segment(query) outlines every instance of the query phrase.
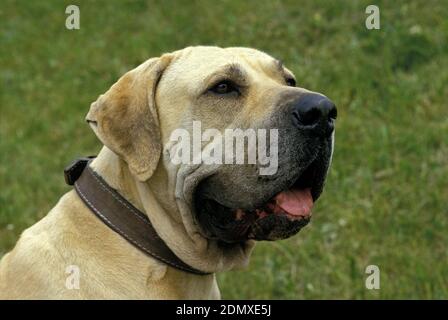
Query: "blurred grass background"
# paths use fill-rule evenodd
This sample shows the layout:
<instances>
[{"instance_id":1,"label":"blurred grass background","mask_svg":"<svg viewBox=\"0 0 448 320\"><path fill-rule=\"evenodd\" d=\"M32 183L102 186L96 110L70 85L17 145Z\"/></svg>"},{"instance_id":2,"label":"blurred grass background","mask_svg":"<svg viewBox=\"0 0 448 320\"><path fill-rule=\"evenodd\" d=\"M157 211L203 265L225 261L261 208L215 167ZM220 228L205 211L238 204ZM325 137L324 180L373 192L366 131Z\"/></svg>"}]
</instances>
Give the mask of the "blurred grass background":
<instances>
[{"instance_id":1,"label":"blurred grass background","mask_svg":"<svg viewBox=\"0 0 448 320\"><path fill-rule=\"evenodd\" d=\"M62 168L76 156L94 154L100 150L100 143L84 122L84 117L91 103L125 72L152 56L196 44L255 47L282 59L295 73L300 86L324 93L337 103L339 114L333 164L324 194L317 204L313 222L297 236L285 241L258 244L248 269L218 275L223 298L448 298L448 40L448 3L444 1L374 1L381 9L381 30L365 29L365 9L372 1L126 1L6 1L0 7L0 256L10 250L22 231L44 216L68 188L63 181ZM65 29L65 7L76 3L81 9L81 29L73 31ZM379 265L381 272L381 290L365 289L365 267L370 264Z\"/></svg>"}]
</instances>

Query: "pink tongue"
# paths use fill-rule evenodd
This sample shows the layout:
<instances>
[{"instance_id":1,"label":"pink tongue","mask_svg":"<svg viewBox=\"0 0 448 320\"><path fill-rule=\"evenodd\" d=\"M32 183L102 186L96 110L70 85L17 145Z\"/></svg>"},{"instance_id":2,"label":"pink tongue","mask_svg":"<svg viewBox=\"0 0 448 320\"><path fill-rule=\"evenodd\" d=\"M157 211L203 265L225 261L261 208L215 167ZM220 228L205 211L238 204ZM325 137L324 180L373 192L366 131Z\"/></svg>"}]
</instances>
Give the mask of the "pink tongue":
<instances>
[{"instance_id":1,"label":"pink tongue","mask_svg":"<svg viewBox=\"0 0 448 320\"><path fill-rule=\"evenodd\" d=\"M313 201L310 189L309 188L302 190L290 190L279 193L274 199L276 203L276 205L291 215L298 216L306 217L311 214L311 210L313 206Z\"/></svg>"}]
</instances>

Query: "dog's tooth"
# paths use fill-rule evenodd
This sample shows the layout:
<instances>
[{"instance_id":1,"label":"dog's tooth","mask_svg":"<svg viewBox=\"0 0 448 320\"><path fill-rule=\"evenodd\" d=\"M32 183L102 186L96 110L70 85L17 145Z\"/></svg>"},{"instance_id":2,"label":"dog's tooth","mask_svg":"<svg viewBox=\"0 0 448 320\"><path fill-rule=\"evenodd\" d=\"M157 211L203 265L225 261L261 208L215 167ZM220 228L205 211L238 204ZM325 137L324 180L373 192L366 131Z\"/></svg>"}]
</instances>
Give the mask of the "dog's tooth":
<instances>
[{"instance_id":1,"label":"dog's tooth","mask_svg":"<svg viewBox=\"0 0 448 320\"><path fill-rule=\"evenodd\" d=\"M242 209L237 209L235 213L236 215L236 220L242 220L243 218L246 214Z\"/></svg>"}]
</instances>

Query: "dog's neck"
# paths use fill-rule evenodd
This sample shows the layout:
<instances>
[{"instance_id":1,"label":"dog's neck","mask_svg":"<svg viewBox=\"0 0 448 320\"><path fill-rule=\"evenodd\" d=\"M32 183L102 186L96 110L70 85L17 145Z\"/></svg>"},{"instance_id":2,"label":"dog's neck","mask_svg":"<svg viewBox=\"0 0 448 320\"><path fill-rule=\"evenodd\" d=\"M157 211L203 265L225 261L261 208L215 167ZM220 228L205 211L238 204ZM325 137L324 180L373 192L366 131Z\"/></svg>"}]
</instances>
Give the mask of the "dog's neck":
<instances>
[{"instance_id":1,"label":"dog's neck","mask_svg":"<svg viewBox=\"0 0 448 320\"><path fill-rule=\"evenodd\" d=\"M140 182L130 171L126 163L118 156L105 146L92 164L92 168L113 188L142 212L147 215L159 235L176 255L184 262L196 269L208 272L222 271L247 265L251 251L253 247L253 243L235 246L235 248L223 248L215 241L204 238L199 231L192 234L186 231L181 215L177 208L173 190L169 190L168 183L164 177L163 168L158 168L155 175L146 182Z\"/></svg>"}]
</instances>

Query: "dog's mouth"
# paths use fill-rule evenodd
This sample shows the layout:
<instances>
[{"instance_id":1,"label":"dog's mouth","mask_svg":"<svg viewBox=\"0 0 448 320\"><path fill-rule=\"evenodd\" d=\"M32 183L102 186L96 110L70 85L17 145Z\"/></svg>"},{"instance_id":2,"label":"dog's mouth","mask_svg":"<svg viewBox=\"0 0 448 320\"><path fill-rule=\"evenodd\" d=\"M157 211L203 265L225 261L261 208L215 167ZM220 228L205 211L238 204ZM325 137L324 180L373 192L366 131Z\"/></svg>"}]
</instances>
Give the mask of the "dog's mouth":
<instances>
[{"instance_id":1,"label":"dog's mouth","mask_svg":"<svg viewBox=\"0 0 448 320\"><path fill-rule=\"evenodd\" d=\"M228 243L242 242L250 239L259 240L277 240L287 238L299 232L301 228L308 224L311 218L313 205L318 198L322 190L326 174L326 168L322 167L318 161L314 161L305 169L293 183L286 188L276 192L265 200L260 201L262 205L247 209L229 207L222 204L218 200L207 196L206 192L201 192L201 183L195 194L195 207L198 220L206 237L219 240Z\"/></svg>"}]
</instances>

